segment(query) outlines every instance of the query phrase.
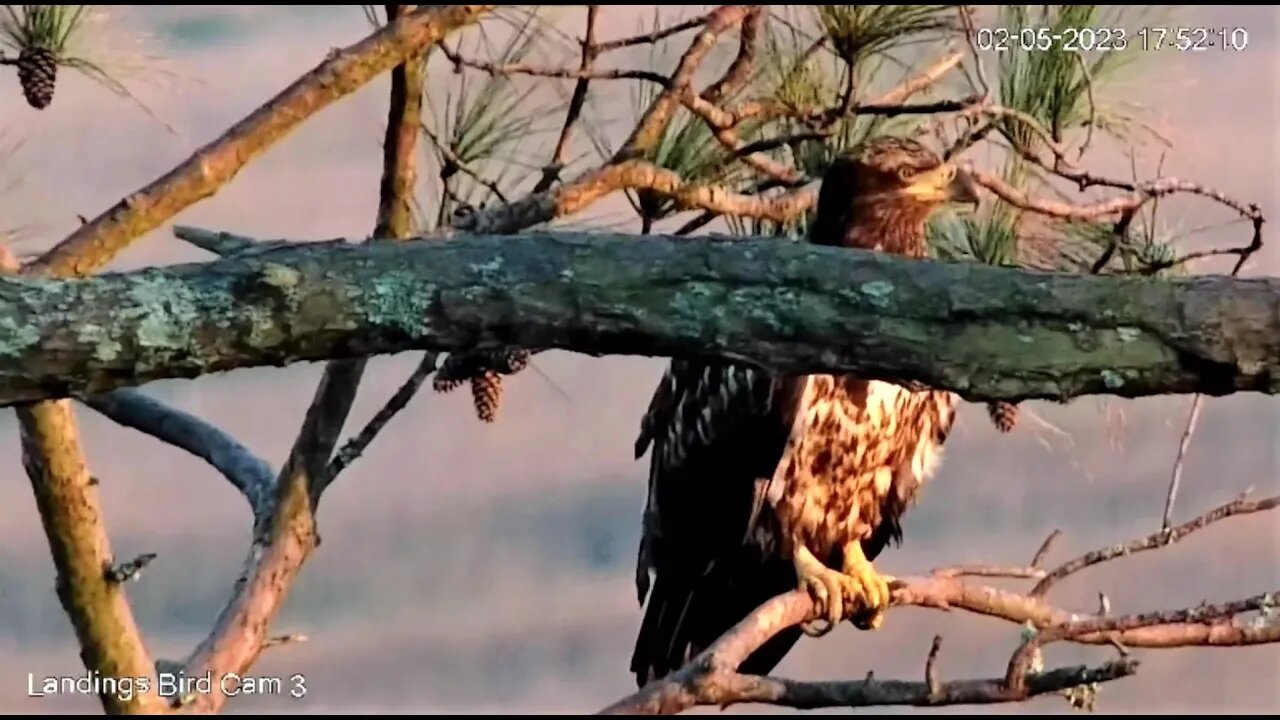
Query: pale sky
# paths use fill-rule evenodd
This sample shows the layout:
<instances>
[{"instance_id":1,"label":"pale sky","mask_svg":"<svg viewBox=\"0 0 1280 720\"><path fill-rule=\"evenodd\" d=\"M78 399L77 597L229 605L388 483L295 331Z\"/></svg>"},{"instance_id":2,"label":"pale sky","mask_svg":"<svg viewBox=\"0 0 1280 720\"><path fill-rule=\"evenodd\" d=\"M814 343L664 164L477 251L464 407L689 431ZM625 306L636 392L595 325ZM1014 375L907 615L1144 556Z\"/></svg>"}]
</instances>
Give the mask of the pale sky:
<instances>
[{"instance_id":1,"label":"pale sky","mask_svg":"<svg viewBox=\"0 0 1280 720\"><path fill-rule=\"evenodd\" d=\"M628 660L640 616L631 582L646 463L631 459L633 435L663 362L645 358L594 358L554 352L511 381L497 425L476 422L466 392L421 394L325 496L318 520L325 543L310 561L273 630L307 634L308 644L270 651L254 670L269 675L305 674L314 693L301 702L272 699L232 702L228 711L592 711L632 690ZM51 108L38 113L26 107L9 68L0 83L0 131L25 145L0 171L0 181L23 181L0 199L0 224L30 228L18 251L41 249L172 167L319 62L330 48L353 44L370 31L359 7L162 6L154 10L120 6L122 28L147 31L173 77L139 85L138 93L176 133L91 82L64 70ZM942 471L907 520L907 543L877 562L887 573L907 574L959 562L1024 564L1051 529L1066 531L1055 559L1157 530L1164 493L1189 397L1106 403L1089 397L1066 408L1031 404L1034 414L1008 437L994 432L980 407L966 406ZM122 557L153 550L160 556L129 592L153 654L177 658L209 628L242 561L250 520L243 502L227 483L200 462L80 408L79 419L115 546ZM1125 96L1148 105L1173 143L1164 172L1204 182L1280 216L1276 128L1280 126L1280 14L1273 7L1183 6L1183 23L1248 28L1250 46L1242 53L1160 54ZM258 236L312 239L365 235L374 224L387 84L386 76L316 116L240 173L230 185L173 221ZM13 413L0 413L0 505L0 705L28 712L98 711L93 698L26 699L26 675L81 673L72 630L53 593L53 571L20 459ZM1168 551L1115 563L1083 574L1055 591L1054 601L1087 613L1104 590L1120 612L1242 598L1280 586L1280 525L1274 515L1227 521ZM993 621L923 610L894 610L879 633L845 631L799 645L778 672L803 679L918 677L933 634L944 634L943 678L1001 675L1018 628ZM1103 688L1100 709L1119 712L1246 711L1280 708L1280 647L1143 651L1140 675ZM1187 461L1179 518L1227 501L1251 486L1258 496L1280 492L1276 401L1253 395L1208 400ZM322 367L302 364L148 385L146 391L225 427L275 465L283 461ZM360 427L418 361L407 355L374 359L347 431ZM208 259L174 239L167 225L134 244L110 269ZM1230 218L1203 200L1178 200L1166 208L1174 228L1190 229ZM632 10L603 6L604 38L632 33L639 18ZM1049 664L1107 659L1106 651L1053 648ZM1066 702L1052 697L994 712L1065 712ZM608 111L626 106L626 86L613 86L595 100ZM1280 257L1273 243L1248 270L1275 275ZM581 32L581 9L562 9L559 27L574 37ZM1245 230L1235 224L1208 237L1237 243ZM1121 157L1099 158L1103 169L1124 168Z\"/></svg>"}]
</instances>

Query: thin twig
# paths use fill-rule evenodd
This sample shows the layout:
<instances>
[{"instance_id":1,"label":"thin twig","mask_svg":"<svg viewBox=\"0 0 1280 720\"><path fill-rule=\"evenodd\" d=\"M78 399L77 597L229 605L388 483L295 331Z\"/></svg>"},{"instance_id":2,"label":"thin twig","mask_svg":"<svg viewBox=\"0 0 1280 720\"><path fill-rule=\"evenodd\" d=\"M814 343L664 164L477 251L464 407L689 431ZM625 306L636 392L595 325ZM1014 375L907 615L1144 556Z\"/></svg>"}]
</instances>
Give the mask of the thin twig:
<instances>
[{"instance_id":1,"label":"thin twig","mask_svg":"<svg viewBox=\"0 0 1280 720\"><path fill-rule=\"evenodd\" d=\"M270 648L283 645L307 642L309 639L307 635L294 633L268 638L263 644L263 650Z\"/></svg>"},{"instance_id":2,"label":"thin twig","mask_svg":"<svg viewBox=\"0 0 1280 720\"><path fill-rule=\"evenodd\" d=\"M1036 567L1001 566L989 565L962 565L935 569L931 571L930 575L941 578L968 577L982 577L1028 579L1041 579L1046 575L1045 571Z\"/></svg>"},{"instance_id":3,"label":"thin twig","mask_svg":"<svg viewBox=\"0 0 1280 720\"><path fill-rule=\"evenodd\" d=\"M1154 533L1127 543L1115 545L1093 551L1068 561L1051 570L1031 591L1031 597L1041 597L1058 581L1090 566L1135 553L1159 548L1176 541L1211 524L1234 516L1270 510L1280 505L1280 494L1269 498L1253 501L1243 497L1207 512L1175 528Z\"/></svg>"},{"instance_id":4,"label":"thin twig","mask_svg":"<svg viewBox=\"0 0 1280 720\"><path fill-rule=\"evenodd\" d=\"M1087 99L1089 107L1089 114L1086 124L1086 136L1078 152L1077 161L1082 160L1092 142L1096 117L1096 102L1094 92L1094 86L1092 74L1082 51L1078 51L1073 54L1080 66L1084 79Z\"/></svg>"},{"instance_id":5,"label":"thin twig","mask_svg":"<svg viewBox=\"0 0 1280 720\"><path fill-rule=\"evenodd\" d=\"M964 28L966 40L975 64L975 71L978 77L984 102L989 102L992 96L991 84L988 79L982 57L977 46L975 25L972 16L972 8L967 5L959 5L958 9L961 21Z\"/></svg>"},{"instance_id":6,"label":"thin twig","mask_svg":"<svg viewBox=\"0 0 1280 720\"><path fill-rule=\"evenodd\" d=\"M467 67L484 72L492 76L511 75L524 75L550 78L600 80L619 80L623 79L644 80L666 87L670 84L668 78L656 72L645 70L616 69L602 70L545 66L527 63L507 63L503 64L469 58L447 47L446 43L440 43L438 47L445 56L458 67Z\"/></svg>"},{"instance_id":7,"label":"thin twig","mask_svg":"<svg viewBox=\"0 0 1280 720\"><path fill-rule=\"evenodd\" d=\"M1130 195L1117 197L1087 205L1078 205L1030 198L1023 192L1011 186L998 177L982 171L974 169L972 173L975 180L1006 202L1019 208L1062 219L1089 220L1138 208L1157 197L1180 193L1192 194L1210 198L1261 224L1261 210L1255 205L1245 205L1218 191L1200 184L1168 177L1137 184Z\"/></svg>"},{"instance_id":8,"label":"thin twig","mask_svg":"<svg viewBox=\"0 0 1280 720\"><path fill-rule=\"evenodd\" d=\"M1197 393L1193 398L1186 425L1181 437L1177 454L1173 467L1162 516L1161 533L1168 533L1170 529L1173 510L1181 479L1186 454L1192 437L1195 431L1202 403L1202 395Z\"/></svg>"},{"instance_id":9,"label":"thin twig","mask_svg":"<svg viewBox=\"0 0 1280 720\"><path fill-rule=\"evenodd\" d=\"M548 165L543 168L542 176L531 192L538 193L547 190L558 180L561 173L568 163L568 153L573 129L584 108L589 86L590 77L580 77L575 84L562 128ZM595 40L597 18L598 18L599 5L588 5L585 34L582 44L580 72L589 74L600 51Z\"/></svg>"},{"instance_id":10,"label":"thin twig","mask_svg":"<svg viewBox=\"0 0 1280 720\"><path fill-rule=\"evenodd\" d=\"M376 437L397 413L403 409L416 394L425 380L436 368L438 353L426 352L418 366L379 411L369 420L361 431L342 446L328 466L327 473L330 481L359 458Z\"/></svg>"},{"instance_id":11,"label":"thin twig","mask_svg":"<svg viewBox=\"0 0 1280 720\"><path fill-rule=\"evenodd\" d=\"M1030 568L1041 569L1043 564L1052 548L1057 541L1062 537L1063 533L1061 529L1054 529L1041 545L1035 554L1030 564Z\"/></svg>"},{"instance_id":12,"label":"thin twig","mask_svg":"<svg viewBox=\"0 0 1280 720\"><path fill-rule=\"evenodd\" d=\"M942 642L942 635L935 635L929 652L927 656L925 668L925 681L929 691L930 700L936 702L944 696L944 691L941 683L938 679L936 665Z\"/></svg>"},{"instance_id":13,"label":"thin twig","mask_svg":"<svg viewBox=\"0 0 1280 720\"><path fill-rule=\"evenodd\" d=\"M617 40L600 43L598 47L600 52L609 52L626 47L643 44L653 44L679 33L702 26L707 22L710 12L662 29L655 30L651 32L627 37Z\"/></svg>"},{"instance_id":14,"label":"thin twig","mask_svg":"<svg viewBox=\"0 0 1280 720\"><path fill-rule=\"evenodd\" d=\"M872 101L873 105L890 105L903 103L911 97L933 85L940 79L959 64L963 56L961 52L957 51L948 54L901 84Z\"/></svg>"}]
</instances>

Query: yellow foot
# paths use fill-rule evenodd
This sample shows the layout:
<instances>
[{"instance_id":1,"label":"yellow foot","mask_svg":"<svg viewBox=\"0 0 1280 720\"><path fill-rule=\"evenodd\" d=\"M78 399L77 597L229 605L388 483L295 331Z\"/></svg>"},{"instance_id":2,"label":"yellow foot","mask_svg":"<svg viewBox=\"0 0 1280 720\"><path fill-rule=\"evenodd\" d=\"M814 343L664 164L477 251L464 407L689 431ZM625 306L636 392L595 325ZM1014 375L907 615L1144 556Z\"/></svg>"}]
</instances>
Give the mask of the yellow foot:
<instances>
[{"instance_id":1,"label":"yellow foot","mask_svg":"<svg viewBox=\"0 0 1280 720\"><path fill-rule=\"evenodd\" d=\"M879 573L863 553L860 540L850 543L844 547L843 571L846 575L856 579L857 584L863 589L864 602L862 607L854 611L850 619L855 626L863 630L879 629L883 625L885 612L888 608L891 597L888 583L895 578Z\"/></svg>"},{"instance_id":2,"label":"yellow foot","mask_svg":"<svg viewBox=\"0 0 1280 720\"><path fill-rule=\"evenodd\" d=\"M857 558L862 562L852 564L845 562L845 573L827 567L803 547L797 549L794 562L799 588L809 593L820 617L801 625L801 630L811 637L819 637L828 633L845 618L862 617L865 613L881 613L889 600L887 579L879 575L861 553L859 545Z\"/></svg>"}]
</instances>

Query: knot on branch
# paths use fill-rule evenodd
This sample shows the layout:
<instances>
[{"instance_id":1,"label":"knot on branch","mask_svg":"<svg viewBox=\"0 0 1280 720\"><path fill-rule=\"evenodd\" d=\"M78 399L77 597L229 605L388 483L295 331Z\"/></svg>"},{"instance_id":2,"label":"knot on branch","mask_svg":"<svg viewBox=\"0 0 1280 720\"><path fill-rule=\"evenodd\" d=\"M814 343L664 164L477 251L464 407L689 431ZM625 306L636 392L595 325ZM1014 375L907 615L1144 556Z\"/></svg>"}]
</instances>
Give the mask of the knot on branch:
<instances>
[{"instance_id":1,"label":"knot on branch","mask_svg":"<svg viewBox=\"0 0 1280 720\"><path fill-rule=\"evenodd\" d=\"M157 557L156 553L145 553L139 555L127 562L108 566L105 570L104 574L107 581L114 584L122 584L129 581L138 579L146 566Z\"/></svg>"}]
</instances>

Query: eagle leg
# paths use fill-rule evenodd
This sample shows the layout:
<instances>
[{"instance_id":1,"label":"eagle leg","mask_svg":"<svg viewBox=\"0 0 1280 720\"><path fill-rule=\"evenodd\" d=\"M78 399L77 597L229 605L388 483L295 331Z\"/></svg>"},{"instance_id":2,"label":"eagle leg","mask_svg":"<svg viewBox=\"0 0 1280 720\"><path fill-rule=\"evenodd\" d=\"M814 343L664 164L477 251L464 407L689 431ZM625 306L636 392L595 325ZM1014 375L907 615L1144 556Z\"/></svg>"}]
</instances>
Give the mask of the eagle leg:
<instances>
[{"instance_id":1,"label":"eagle leg","mask_svg":"<svg viewBox=\"0 0 1280 720\"><path fill-rule=\"evenodd\" d=\"M864 554L861 541L855 540L846 544L843 549L843 570L845 575L854 578L858 586L862 589L864 602L862 608L856 609L850 619L857 628L864 630L880 629L884 621L884 614L888 607L891 598L889 584L895 578L878 572Z\"/></svg>"},{"instance_id":2,"label":"eagle leg","mask_svg":"<svg viewBox=\"0 0 1280 720\"><path fill-rule=\"evenodd\" d=\"M877 573L862 553L860 544L853 543L857 548L856 560L851 561L847 549L843 572L828 567L820 561L804 546L797 547L793 561L797 576L799 588L809 593L814 603L819 617L800 626L804 633L812 637L820 637L828 633L845 618L852 618L857 613L870 613L873 621L877 620L889 598L887 579Z\"/></svg>"}]
</instances>

